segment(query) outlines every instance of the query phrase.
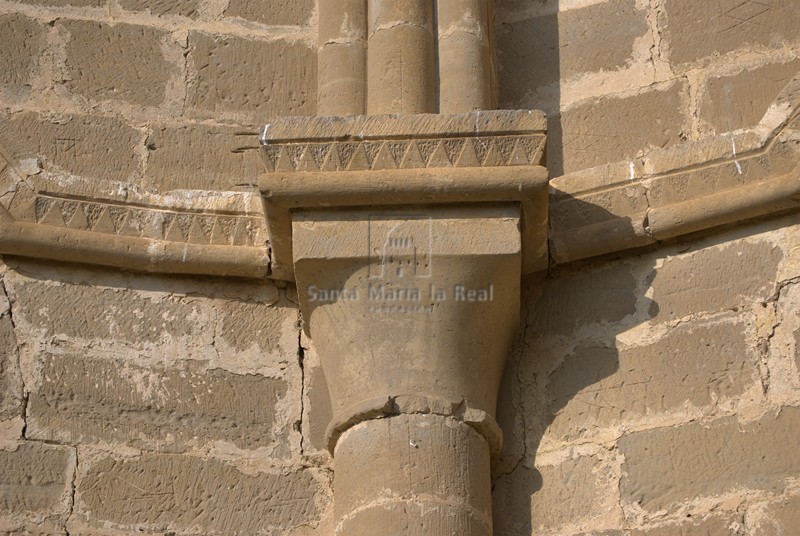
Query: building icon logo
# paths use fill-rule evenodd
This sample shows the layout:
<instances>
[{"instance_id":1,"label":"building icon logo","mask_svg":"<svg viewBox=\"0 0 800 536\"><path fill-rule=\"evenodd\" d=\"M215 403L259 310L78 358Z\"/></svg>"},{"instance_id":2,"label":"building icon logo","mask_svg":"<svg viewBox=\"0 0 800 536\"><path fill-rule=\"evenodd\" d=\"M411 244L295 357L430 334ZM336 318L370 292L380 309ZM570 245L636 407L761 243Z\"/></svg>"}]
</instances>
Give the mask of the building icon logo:
<instances>
[{"instance_id":1,"label":"building icon logo","mask_svg":"<svg viewBox=\"0 0 800 536\"><path fill-rule=\"evenodd\" d=\"M432 273L432 246L433 238L431 217L418 214L392 214L389 220L385 214L377 215L370 214L368 222L369 252L369 279L409 280L430 278Z\"/></svg>"}]
</instances>

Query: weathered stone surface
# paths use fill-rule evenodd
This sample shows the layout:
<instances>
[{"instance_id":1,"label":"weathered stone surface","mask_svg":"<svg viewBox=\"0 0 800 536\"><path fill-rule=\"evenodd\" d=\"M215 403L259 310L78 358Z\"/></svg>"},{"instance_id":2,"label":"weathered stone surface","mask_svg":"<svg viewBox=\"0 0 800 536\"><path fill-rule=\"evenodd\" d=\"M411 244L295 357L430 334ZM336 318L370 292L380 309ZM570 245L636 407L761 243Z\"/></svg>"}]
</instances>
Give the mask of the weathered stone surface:
<instances>
[{"instance_id":1,"label":"weathered stone surface","mask_svg":"<svg viewBox=\"0 0 800 536\"><path fill-rule=\"evenodd\" d=\"M0 115L0 143L10 153L11 158L20 159L40 156L46 164L51 164L67 172L89 177L123 181L132 179L138 171L139 163L134 148L140 142L141 134L122 120L109 117L60 114L40 115L33 112L23 112L10 115Z\"/></svg>"},{"instance_id":2,"label":"weathered stone surface","mask_svg":"<svg viewBox=\"0 0 800 536\"><path fill-rule=\"evenodd\" d=\"M741 527L741 516L733 515L714 516L698 521L691 517L677 523L673 522L654 527L635 530L615 530L598 532L581 535L582 536L731 536L743 534L736 527Z\"/></svg>"},{"instance_id":3,"label":"weathered stone surface","mask_svg":"<svg viewBox=\"0 0 800 536\"><path fill-rule=\"evenodd\" d=\"M18 348L13 325L10 315L7 311L0 314L0 421L21 415L22 388L18 366ZM5 299L4 291L0 286L0 301Z\"/></svg>"},{"instance_id":4,"label":"weathered stone surface","mask_svg":"<svg viewBox=\"0 0 800 536\"><path fill-rule=\"evenodd\" d=\"M617 70L624 67L632 60L634 41L648 33L647 11L637 9L635 0L611 0L585 7L499 25L497 37L498 61L501 67L499 74L500 99L503 104L520 107L530 103L529 95L539 88L586 73Z\"/></svg>"},{"instance_id":5,"label":"weathered stone surface","mask_svg":"<svg viewBox=\"0 0 800 536\"><path fill-rule=\"evenodd\" d=\"M800 497L795 496L786 498L779 502L771 504L763 508L753 523L750 534L754 536L788 536L795 533L800 527Z\"/></svg>"},{"instance_id":6,"label":"weathered stone surface","mask_svg":"<svg viewBox=\"0 0 800 536\"><path fill-rule=\"evenodd\" d=\"M77 7L101 7L107 4L107 0L20 0L24 3L43 5L57 7L64 7L68 6Z\"/></svg>"},{"instance_id":7,"label":"weathered stone surface","mask_svg":"<svg viewBox=\"0 0 800 536\"><path fill-rule=\"evenodd\" d=\"M163 190L180 188L199 189L230 190L235 184L256 184L258 175L265 170L258 151L258 131L244 127L218 127L202 125L191 125L180 127L153 126L145 144L149 152L147 164L146 181Z\"/></svg>"},{"instance_id":8,"label":"weathered stone surface","mask_svg":"<svg viewBox=\"0 0 800 536\"><path fill-rule=\"evenodd\" d=\"M268 25L307 25L314 7L314 0L295 0L291 2L284 2L273 0L229 0L228 5L224 12L224 16L237 17Z\"/></svg>"},{"instance_id":9,"label":"weathered stone surface","mask_svg":"<svg viewBox=\"0 0 800 536\"><path fill-rule=\"evenodd\" d=\"M708 81L705 96L702 103L700 117L715 129L717 133L729 132L738 129L757 125L779 93L794 76L800 72L800 59L786 63L772 64L730 76L713 78Z\"/></svg>"},{"instance_id":10,"label":"weathered stone surface","mask_svg":"<svg viewBox=\"0 0 800 536\"><path fill-rule=\"evenodd\" d=\"M306 395L305 417L308 428L307 437L312 448L321 451L327 451L325 432L332 419L332 414L330 396L324 374L321 366L317 364L316 366L309 366L305 368L306 380Z\"/></svg>"},{"instance_id":11,"label":"weathered stone surface","mask_svg":"<svg viewBox=\"0 0 800 536\"><path fill-rule=\"evenodd\" d=\"M194 305L175 298L151 299L139 293L96 286L68 284L56 285L39 284L32 281L25 281L13 285L17 301L19 319L35 330L44 330L48 335L96 341L106 340L141 348L149 343L157 343L166 339L193 336L197 338L206 327L191 319L197 312Z\"/></svg>"},{"instance_id":12,"label":"weathered stone surface","mask_svg":"<svg viewBox=\"0 0 800 536\"><path fill-rule=\"evenodd\" d=\"M134 11L148 11L154 15L176 15L193 18L197 17L200 4L200 0L120 0L120 4L125 10Z\"/></svg>"},{"instance_id":13,"label":"weathered stone surface","mask_svg":"<svg viewBox=\"0 0 800 536\"><path fill-rule=\"evenodd\" d=\"M682 318L688 315L737 308L756 301L766 301L773 293L778 265L783 257L783 252L768 241L752 242L744 239L735 242L707 247L695 252L668 258L659 269L653 272L653 302L658 305L655 320L666 321Z\"/></svg>"},{"instance_id":14,"label":"weathered stone surface","mask_svg":"<svg viewBox=\"0 0 800 536\"><path fill-rule=\"evenodd\" d=\"M609 489L602 484L610 481L608 471L600 466L597 459L587 456L565 461L557 466L543 466L534 471L522 465L509 475L504 475L496 481L493 494L494 533L505 536L525 536L542 532L558 533L558 529L569 524L577 524L602 514L608 509Z\"/></svg>"},{"instance_id":15,"label":"weathered stone surface","mask_svg":"<svg viewBox=\"0 0 800 536\"><path fill-rule=\"evenodd\" d=\"M254 375L239 375L217 369L207 370L190 362L174 368L153 367L145 368L109 359L97 359L68 355L45 355L41 361L41 380L29 395L28 414L28 434L31 438L77 443L101 440L120 441L139 447L158 445L159 450L182 451L190 445L219 440L230 442L240 448L268 447L281 440L286 421L292 422L300 416L276 415L276 407L287 395L288 387L285 381Z\"/></svg>"},{"instance_id":16,"label":"weathered stone surface","mask_svg":"<svg viewBox=\"0 0 800 536\"><path fill-rule=\"evenodd\" d=\"M606 97L587 101L561 112L560 116L551 117L548 139L561 140L560 150L548 150L548 167L554 176L621 160L631 159L653 147L668 147L680 142L687 127L688 120L683 103L687 89L685 82L673 82L665 88L645 91L630 97Z\"/></svg>"},{"instance_id":17,"label":"weathered stone surface","mask_svg":"<svg viewBox=\"0 0 800 536\"><path fill-rule=\"evenodd\" d=\"M666 28L665 37L669 51L669 60L674 65L689 63L717 54L723 54L749 46L777 48L787 43L800 39L800 13L794 0L745 1L737 0L719 0L712 2L697 2L693 0L666 0L665 5L666 20L661 21Z\"/></svg>"},{"instance_id":18,"label":"weathered stone surface","mask_svg":"<svg viewBox=\"0 0 800 536\"><path fill-rule=\"evenodd\" d=\"M713 497L739 488L776 491L782 489L785 479L800 476L800 453L796 446L797 431L800 427L800 407L782 407L779 415L767 414L758 421L741 425L735 417L721 418L707 425L692 423L677 427L658 429L631 434L622 438L618 443L619 450L625 457L621 487L623 500L640 504L646 511L656 511L673 508L682 501L703 497Z\"/></svg>"},{"instance_id":19,"label":"weathered stone surface","mask_svg":"<svg viewBox=\"0 0 800 536\"><path fill-rule=\"evenodd\" d=\"M546 432L548 436L568 441L606 427L632 424L638 419L679 411L687 405L696 408L706 408L731 399L743 393L758 380L757 357L749 352L744 336L745 326L737 322L707 326L691 325L675 329L654 344L620 351L610 348L580 346L550 375L547 384L547 405L552 421Z\"/></svg>"},{"instance_id":20,"label":"weathered stone surface","mask_svg":"<svg viewBox=\"0 0 800 536\"><path fill-rule=\"evenodd\" d=\"M794 331L795 347L795 362L797 374L800 378L800 330Z\"/></svg>"},{"instance_id":21,"label":"weathered stone surface","mask_svg":"<svg viewBox=\"0 0 800 536\"><path fill-rule=\"evenodd\" d=\"M170 77L179 75L178 68L166 61L162 47L167 46L168 34L150 27L126 24L109 25L91 21L62 21L58 23L70 33L70 39L66 46L66 66L69 79L64 84L72 92L92 100L121 100L134 105L147 106L158 106L164 102L167 84Z\"/></svg>"},{"instance_id":22,"label":"weathered stone surface","mask_svg":"<svg viewBox=\"0 0 800 536\"><path fill-rule=\"evenodd\" d=\"M74 451L68 447L26 443L22 443L13 450L0 450L0 512L18 514L26 512L63 513L68 509L69 490L75 464Z\"/></svg>"},{"instance_id":23,"label":"weathered stone surface","mask_svg":"<svg viewBox=\"0 0 800 536\"><path fill-rule=\"evenodd\" d=\"M0 32L4 44L0 52L0 90L4 90L15 96L24 97L30 89L31 80L37 63L38 57L44 45L45 33L43 26L39 23L20 14L12 13L0 16Z\"/></svg>"},{"instance_id":24,"label":"weathered stone surface","mask_svg":"<svg viewBox=\"0 0 800 536\"><path fill-rule=\"evenodd\" d=\"M552 276L541 281L533 281L531 285L542 286L541 296L530 310L528 324L533 328L530 332L530 337L568 334L591 325L618 322L636 312L638 282L629 263L616 261L574 269L566 268L554 272Z\"/></svg>"},{"instance_id":25,"label":"weathered stone surface","mask_svg":"<svg viewBox=\"0 0 800 536\"><path fill-rule=\"evenodd\" d=\"M80 518L101 526L106 521L126 525L133 525L149 530L210 534L260 534L291 533L292 529L305 525L316 526L326 501L325 491L309 470L288 470L284 472L242 472L230 464L217 460L178 455L161 455L151 454L129 459L103 459L92 463L78 482L77 510Z\"/></svg>"},{"instance_id":26,"label":"weathered stone surface","mask_svg":"<svg viewBox=\"0 0 800 536\"><path fill-rule=\"evenodd\" d=\"M219 117L220 113L228 113L247 121L257 124L278 116L311 115L315 110L316 76L316 52L304 42L289 43L281 40L268 42L233 38L221 38L193 31L189 36L190 56L189 63L196 71L196 81L189 88L188 101L197 111Z\"/></svg>"}]
</instances>

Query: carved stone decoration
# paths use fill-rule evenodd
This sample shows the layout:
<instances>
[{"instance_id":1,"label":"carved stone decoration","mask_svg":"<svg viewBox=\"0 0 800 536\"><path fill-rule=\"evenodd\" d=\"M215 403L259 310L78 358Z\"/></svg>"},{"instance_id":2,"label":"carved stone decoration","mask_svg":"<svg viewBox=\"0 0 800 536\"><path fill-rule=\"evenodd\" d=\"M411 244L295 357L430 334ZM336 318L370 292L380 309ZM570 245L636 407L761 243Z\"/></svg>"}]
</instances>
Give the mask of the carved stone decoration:
<instances>
[{"instance_id":1,"label":"carved stone decoration","mask_svg":"<svg viewBox=\"0 0 800 536\"><path fill-rule=\"evenodd\" d=\"M448 534L491 536L490 455L500 451L503 436L494 418L505 359L519 325L520 275L547 267L547 171L542 165L546 123L541 112L500 111L448 116L413 115L342 118L291 118L266 126L261 144L268 171L261 179L273 255L272 276L296 281L305 330L320 356L331 396L333 418L327 430L328 448L334 456L336 534Z\"/></svg>"}]
</instances>

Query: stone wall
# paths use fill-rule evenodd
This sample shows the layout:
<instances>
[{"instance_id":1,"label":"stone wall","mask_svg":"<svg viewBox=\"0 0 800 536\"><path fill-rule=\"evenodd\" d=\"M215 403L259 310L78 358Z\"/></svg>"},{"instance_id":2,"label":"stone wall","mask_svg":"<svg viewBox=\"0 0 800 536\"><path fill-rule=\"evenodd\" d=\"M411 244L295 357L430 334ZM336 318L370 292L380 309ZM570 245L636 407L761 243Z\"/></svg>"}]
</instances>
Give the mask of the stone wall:
<instances>
[{"instance_id":1,"label":"stone wall","mask_svg":"<svg viewBox=\"0 0 800 536\"><path fill-rule=\"evenodd\" d=\"M496 535L706 535L779 536L800 528L800 455L796 446L800 430L800 260L800 217L786 215L615 259L559 267L524 281L525 323L505 376L500 414L507 442L494 467ZM263 282L151 276L6 257L0 276L0 534L174 535L243 534L328 535L331 530L330 459L321 446L330 411L318 359L301 336L294 290ZM15 160L88 178L118 181L162 191L180 188L226 190L253 183L261 168L254 142L261 124L279 116L315 114L316 4L311 0L0 0L0 146ZM648 150L754 125L789 78L800 72L800 13L792 0L745 2L738 0L498 0L497 23L502 107L543 108L550 114L549 164L554 175L641 156Z\"/></svg>"}]
</instances>

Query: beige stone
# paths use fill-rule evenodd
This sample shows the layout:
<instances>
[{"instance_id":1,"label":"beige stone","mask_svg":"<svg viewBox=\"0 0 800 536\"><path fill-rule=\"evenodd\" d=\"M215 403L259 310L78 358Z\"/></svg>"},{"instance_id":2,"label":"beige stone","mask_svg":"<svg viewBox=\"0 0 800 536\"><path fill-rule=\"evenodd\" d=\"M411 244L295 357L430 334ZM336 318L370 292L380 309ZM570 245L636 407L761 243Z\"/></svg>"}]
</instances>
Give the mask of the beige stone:
<instances>
[{"instance_id":1,"label":"beige stone","mask_svg":"<svg viewBox=\"0 0 800 536\"><path fill-rule=\"evenodd\" d=\"M652 281L655 321L667 321L682 318L688 315L733 309L768 300L775 290L775 282L778 266L784 255L782 251L770 242L740 240L733 243L708 246L696 252L679 255L666 259L661 267L652 274Z\"/></svg>"},{"instance_id":2,"label":"beige stone","mask_svg":"<svg viewBox=\"0 0 800 536\"><path fill-rule=\"evenodd\" d=\"M146 530L214 534L268 534L281 531L288 532L304 525L316 526L326 502L325 489L308 469L263 472L255 471L242 472L232 465L219 460L177 455L146 454L136 458L122 459L108 458L91 461L78 481L76 511L80 520L101 528L106 522L140 527Z\"/></svg>"},{"instance_id":3,"label":"beige stone","mask_svg":"<svg viewBox=\"0 0 800 536\"><path fill-rule=\"evenodd\" d=\"M491 534L491 501L489 475L489 447L485 440L469 426L452 418L435 415L400 415L395 417L367 421L350 428L340 439L335 450L335 516L338 521L336 534L367 536L380 533L393 533L390 528L409 527L401 533L418 535L452 533L477 536Z\"/></svg>"},{"instance_id":4,"label":"beige stone","mask_svg":"<svg viewBox=\"0 0 800 536\"><path fill-rule=\"evenodd\" d=\"M18 350L14 327L10 314L6 311L0 315L0 421L20 416L22 407L22 385L18 361ZM0 298L4 298L4 290L0 286Z\"/></svg>"},{"instance_id":5,"label":"beige stone","mask_svg":"<svg viewBox=\"0 0 800 536\"><path fill-rule=\"evenodd\" d=\"M435 77L435 38L433 4L425 0L399 0L389 3L370 0L368 12L367 85L367 111L368 115L385 114L416 114L437 112Z\"/></svg>"},{"instance_id":6,"label":"beige stone","mask_svg":"<svg viewBox=\"0 0 800 536\"><path fill-rule=\"evenodd\" d=\"M531 94L545 87L588 73L620 70L633 61L635 41L648 33L647 11L637 9L635 0L611 0L605 2L593 3L585 7L524 19L501 25L498 31L498 60L500 67L500 101L515 107L530 105L533 101Z\"/></svg>"},{"instance_id":7,"label":"beige stone","mask_svg":"<svg viewBox=\"0 0 800 536\"><path fill-rule=\"evenodd\" d=\"M45 31L41 24L20 14L12 13L0 16L0 30L3 36L4 45L0 53L0 90L8 92L12 97L23 98L27 97L30 91L35 69L39 62L39 56L44 46L45 38Z\"/></svg>"},{"instance_id":8,"label":"beige stone","mask_svg":"<svg viewBox=\"0 0 800 536\"><path fill-rule=\"evenodd\" d=\"M534 470L522 465L509 475L503 475L496 481L493 493L495 515L494 534L506 536L520 536L541 533L557 533L566 526L582 523L605 514L613 497L609 497L610 472L595 459L587 456L564 461L560 465L538 467Z\"/></svg>"},{"instance_id":9,"label":"beige stone","mask_svg":"<svg viewBox=\"0 0 800 536\"><path fill-rule=\"evenodd\" d=\"M754 536L787 536L793 533L800 525L800 497L795 496L793 497L786 497L782 500L765 506L753 523L750 534Z\"/></svg>"},{"instance_id":10,"label":"beige stone","mask_svg":"<svg viewBox=\"0 0 800 536\"><path fill-rule=\"evenodd\" d=\"M785 406L777 415L769 413L756 422L740 424L735 417L725 417L706 424L694 423L630 434L618 441L618 448L625 457L621 490L624 501L638 504L647 511L674 510L684 501L721 495L739 489L767 490L777 492L784 489L786 479L800 476L800 458L795 441L800 421L800 408Z\"/></svg>"},{"instance_id":11,"label":"beige stone","mask_svg":"<svg viewBox=\"0 0 800 536\"><path fill-rule=\"evenodd\" d=\"M123 9L130 11L147 11L154 15L177 15L185 17L197 18L200 7L200 0L120 0L120 4Z\"/></svg>"},{"instance_id":12,"label":"beige stone","mask_svg":"<svg viewBox=\"0 0 800 536\"><path fill-rule=\"evenodd\" d=\"M684 82L673 82L668 85L627 97L613 96L582 102L562 112L560 117L551 118L550 127L551 135L557 139L561 138L563 149L560 154L552 151L548 156L548 168L554 176L625 159L633 160L638 154L646 152L656 147L667 147L680 142L683 134L687 131L688 118L681 103L686 96L687 87Z\"/></svg>"},{"instance_id":13,"label":"beige stone","mask_svg":"<svg viewBox=\"0 0 800 536\"><path fill-rule=\"evenodd\" d=\"M313 0L295 0L291 2L252 0L229 0L224 12L224 16L237 17L256 22L273 26L292 25L300 25L304 26L308 24L314 5Z\"/></svg>"},{"instance_id":14,"label":"beige stone","mask_svg":"<svg viewBox=\"0 0 800 536\"><path fill-rule=\"evenodd\" d=\"M20 444L11 450L0 450L0 487L3 491L0 495L0 512L8 514L22 514L26 512L60 513L65 514L69 509L70 487L76 463L74 449L63 446L46 445L28 442Z\"/></svg>"},{"instance_id":15,"label":"beige stone","mask_svg":"<svg viewBox=\"0 0 800 536\"><path fill-rule=\"evenodd\" d=\"M258 153L257 130L246 127L218 127L202 125L189 125L176 127L154 125L146 141L148 155L145 182L162 190L179 189L200 189L229 190L238 184L254 184L264 168Z\"/></svg>"},{"instance_id":16,"label":"beige stone","mask_svg":"<svg viewBox=\"0 0 800 536\"><path fill-rule=\"evenodd\" d=\"M794 332L795 348L794 357L796 369L799 378L800 376L800 329Z\"/></svg>"},{"instance_id":17,"label":"beige stone","mask_svg":"<svg viewBox=\"0 0 800 536\"><path fill-rule=\"evenodd\" d=\"M546 406L552 420L545 433L548 437L571 441L610 426L633 426L637 420L678 412L687 407L708 411L709 407L732 400L758 384L757 356L748 349L744 334L745 326L739 322L706 326L691 325L673 330L657 342L647 346L618 351L610 348L583 346L578 348L548 377Z\"/></svg>"},{"instance_id":18,"label":"beige stone","mask_svg":"<svg viewBox=\"0 0 800 536\"><path fill-rule=\"evenodd\" d=\"M106 4L106 0L21 0L25 3L36 4L57 7L64 7L68 6L77 7L101 7Z\"/></svg>"},{"instance_id":19,"label":"beige stone","mask_svg":"<svg viewBox=\"0 0 800 536\"><path fill-rule=\"evenodd\" d=\"M193 445L223 440L243 449L270 447L285 441L285 433L299 416L279 414L275 406L284 403L288 393L287 381L254 375L240 375L217 369L208 370L189 361L172 367L141 367L111 359L100 359L63 355L44 355L39 363L41 379L30 391L28 406L28 437L68 443L87 443L101 441L119 442L140 448L156 448L160 451L185 451Z\"/></svg>"},{"instance_id":20,"label":"beige stone","mask_svg":"<svg viewBox=\"0 0 800 536\"><path fill-rule=\"evenodd\" d=\"M774 0L767 2L742 2L738 0L721 0L711 3L701 3L690 0L666 0L662 24L666 28L665 37L668 46L670 63L678 67L700 61L717 54L724 54L749 47L777 48L785 43L796 42L800 37L800 15L793 0Z\"/></svg>"},{"instance_id":21,"label":"beige stone","mask_svg":"<svg viewBox=\"0 0 800 536\"><path fill-rule=\"evenodd\" d=\"M137 130L122 120L116 118L90 115L50 114L38 114L34 112L24 112L0 116L0 144L16 159L36 157L42 158L45 164L50 164L67 172L90 177L101 177L106 180L135 181L140 171L140 161L134 149L140 143L142 136Z\"/></svg>"},{"instance_id":22,"label":"beige stone","mask_svg":"<svg viewBox=\"0 0 800 536\"><path fill-rule=\"evenodd\" d=\"M326 430L332 419L330 395L327 384L321 364L317 363L311 366L308 361L304 361L305 392L304 417L307 428L304 430L307 441L304 446L308 450L315 450L321 452L327 452ZM308 349L305 356L308 356Z\"/></svg>"},{"instance_id":23,"label":"beige stone","mask_svg":"<svg viewBox=\"0 0 800 536\"><path fill-rule=\"evenodd\" d=\"M65 21L59 21L59 26L65 28L70 36L66 49L67 88L73 93L94 101L119 100L138 106L157 106L164 103L168 83L171 77L182 76L177 66L170 64L165 57L163 47L169 46L167 34L149 27L125 24L110 25L89 21Z\"/></svg>"},{"instance_id":24,"label":"beige stone","mask_svg":"<svg viewBox=\"0 0 800 536\"><path fill-rule=\"evenodd\" d=\"M215 117L234 117L250 123L261 123L278 116L309 115L315 111L316 75L316 54L306 43L299 41L291 43L282 40L262 41L230 37L224 38L198 32L191 32L189 38L189 64L194 72L194 78L188 89L188 101L196 114Z\"/></svg>"},{"instance_id":25,"label":"beige stone","mask_svg":"<svg viewBox=\"0 0 800 536\"><path fill-rule=\"evenodd\" d=\"M728 132L757 125L779 93L800 70L800 59L784 63L771 64L752 70L747 70L735 75L713 78L708 81L703 101L700 110L700 117L718 133Z\"/></svg>"}]
</instances>

